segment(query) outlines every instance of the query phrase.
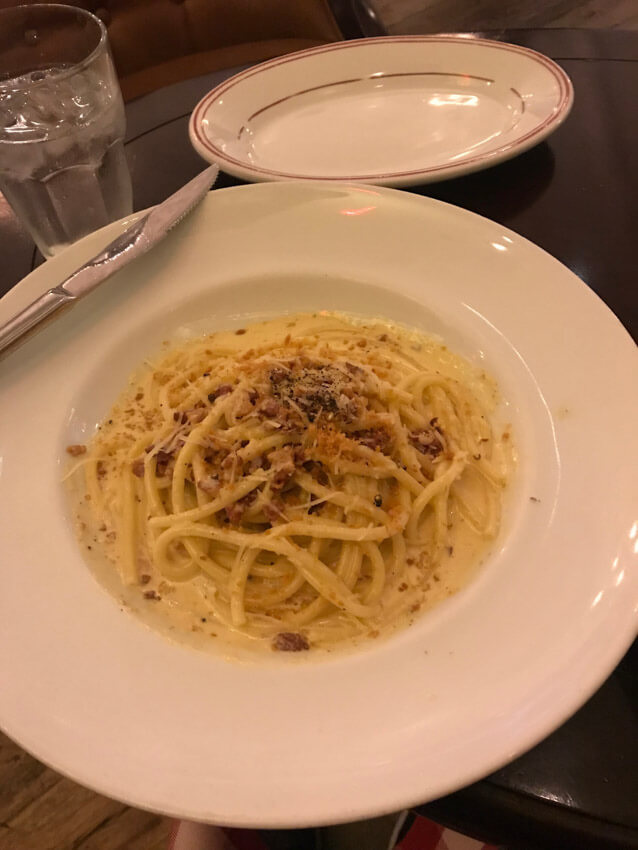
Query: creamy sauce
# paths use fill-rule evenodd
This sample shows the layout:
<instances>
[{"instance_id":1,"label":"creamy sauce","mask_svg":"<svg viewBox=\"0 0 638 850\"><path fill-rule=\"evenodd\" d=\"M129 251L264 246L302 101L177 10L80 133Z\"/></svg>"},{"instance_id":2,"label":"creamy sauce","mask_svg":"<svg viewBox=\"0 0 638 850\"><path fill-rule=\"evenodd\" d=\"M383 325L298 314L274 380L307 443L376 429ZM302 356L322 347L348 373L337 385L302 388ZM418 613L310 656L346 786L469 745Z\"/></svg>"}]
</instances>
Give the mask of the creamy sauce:
<instances>
[{"instance_id":1,"label":"creamy sauce","mask_svg":"<svg viewBox=\"0 0 638 850\"><path fill-rule=\"evenodd\" d=\"M198 576L188 582L169 582L156 575L146 589L156 589L159 599L145 599L142 594L143 588L123 585L118 570L118 560L113 546L96 527L83 493L70 483L75 525L85 560L100 583L119 603L123 611L132 613L145 624L166 637L196 649L224 655L233 660L247 660L253 655L272 654L269 644L226 627L216 620L210 606L211 585L204 576ZM491 551L494 542L481 540L469 530L462 518L458 518L453 545L444 554L436 570L424 580L417 566L412 569L414 586L420 589L420 609L408 614L400 613L394 622L360 636L349 637L335 646L315 649L313 653L287 653L302 660L307 656L372 646L371 640L378 641L420 620L421 616L464 588L477 574ZM402 592L395 586L387 593L386 608L390 610L401 602Z\"/></svg>"},{"instance_id":2,"label":"creamy sauce","mask_svg":"<svg viewBox=\"0 0 638 850\"><path fill-rule=\"evenodd\" d=\"M200 650L213 651L235 659L245 659L272 652L270 643L244 634L219 622L213 611L215 591L212 583L203 573L183 582L165 580L148 561L139 567L146 583L140 586L125 586L121 579L117 550L111 529L95 521L85 492L81 475L73 474L68 479L74 518L85 558L101 584L118 599L123 609L134 614L150 627L173 639ZM387 336L387 346L398 345L415 361L471 387L473 393L485 409L493 412L499 404L498 390L494 381L483 371L451 352L441 341L398 326L385 320L365 321L324 312L310 315L287 316L209 335L216 348L238 356L276 340L311 336L322 323L353 325L375 341L379 364L378 373L383 375L383 347L377 342ZM390 581L383 598L383 616L377 627L373 624L364 634L341 641L337 644L320 646L312 653L285 653L286 657L304 658L331 651L372 645L398 628L412 624L426 612L466 586L476 574L495 542L477 535L460 514L452 518L453 532L435 569L424 571L420 565L420 551L408 550L406 574L399 583ZM493 425L498 436L505 434L504 451L498 461L509 469L514 461L508 427ZM187 330L182 330L162 345L166 351L193 339ZM143 375L145 366L131 377L123 398L124 403ZM411 610L402 611L405 593L410 593ZM352 342L352 359L356 363L357 345ZM150 358L153 363L165 355Z\"/></svg>"}]
</instances>

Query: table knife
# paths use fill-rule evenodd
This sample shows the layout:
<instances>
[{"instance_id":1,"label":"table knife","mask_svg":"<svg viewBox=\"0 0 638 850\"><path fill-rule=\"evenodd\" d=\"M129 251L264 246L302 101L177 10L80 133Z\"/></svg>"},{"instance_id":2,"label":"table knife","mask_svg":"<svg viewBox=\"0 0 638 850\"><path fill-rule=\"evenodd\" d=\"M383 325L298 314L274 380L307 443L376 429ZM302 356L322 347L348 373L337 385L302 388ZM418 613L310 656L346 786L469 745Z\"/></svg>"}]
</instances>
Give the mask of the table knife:
<instances>
[{"instance_id":1,"label":"table knife","mask_svg":"<svg viewBox=\"0 0 638 850\"><path fill-rule=\"evenodd\" d=\"M214 165L209 167L176 192L136 221L99 253L72 273L65 281L46 292L6 322L0 325L0 354L7 353L34 331L46 320L52 318L82 298L131 261L147 252L162 240L173 227L179 222L205 197L217 178L218 167Z\"/></svg>"}]
</instances>

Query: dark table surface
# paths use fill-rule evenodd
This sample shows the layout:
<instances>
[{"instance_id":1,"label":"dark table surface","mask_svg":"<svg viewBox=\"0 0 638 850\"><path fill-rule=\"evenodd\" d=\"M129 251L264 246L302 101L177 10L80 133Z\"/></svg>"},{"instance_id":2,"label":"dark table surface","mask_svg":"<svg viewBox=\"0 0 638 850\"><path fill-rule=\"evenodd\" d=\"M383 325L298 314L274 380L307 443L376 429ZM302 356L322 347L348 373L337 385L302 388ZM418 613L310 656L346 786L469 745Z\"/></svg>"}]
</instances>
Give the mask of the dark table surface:
<instances>
[{"instance_id":1,"label":"dark table surface","mask_svg":"<svg viewBox=\"0 0 638 850\"><path fill-rule=\"evenodd\" d=\"M444 200L499 221L541 246L580 276L615 312L635 339L638 331L638 302L634 250L638 229L638 32L555 29L502 31L477 34L526 45L552 56L567 72L575 85L575 106L567 121L545 143L500 166L463 178L408 190ZM581 850L609 848L638 849L638 643L634 645L610 677L584 707L551 736L522 757L478 783L419 809L422 813L483 840L533 850ZM230 69L171 86L128 104L127 152L138 210L159 202L206 166L188 142L187 125L191 109L202 95L231 73ZM0 295L8 290L40 261L32 242L0 195ZM239 181L222 174L216 186L236 185Z\"/></svg>"}]
</instances>

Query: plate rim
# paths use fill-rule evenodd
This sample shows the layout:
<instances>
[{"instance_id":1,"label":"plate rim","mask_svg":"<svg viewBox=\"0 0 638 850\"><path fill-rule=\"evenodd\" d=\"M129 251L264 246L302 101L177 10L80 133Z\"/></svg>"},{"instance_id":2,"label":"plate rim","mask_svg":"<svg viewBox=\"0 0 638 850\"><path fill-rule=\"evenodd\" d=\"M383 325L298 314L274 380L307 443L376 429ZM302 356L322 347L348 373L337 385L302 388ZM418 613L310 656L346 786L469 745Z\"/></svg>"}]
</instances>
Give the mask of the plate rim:
<instances>
[{"instance_id":1,"label":"plate rim","mask_svg":"<svg viewBox=\"0 0 638 850\"><path fill-rule=\"evenodd\" d=\"M382 36L349 40L313 47L276 57L244 70L221 82L201 98L191 113L188 127L189 137L196 151L209 162L218 164L230 173L248 180L267 181L301 180L323 182L364 183L375 185L396 186L439 181L490 167L527 150L543 140L561 125L570 113L574 100L574 89L570 77L559 64L546 55L527 47L492 39L442 34L430 35ZM396 44L397 43L446 43L470 45L504 50L521 55L540 65L554 76L559 90L559 102L550 115L522 136L487 151L468 158L457 164L444 164L413 169L367 174L355 174L346 176L316 175L276 170L252 164L226 153L208 138L201 128L203 116L211 103L240 83L271 68L304 60L308 56L343 50L355 49L370 45Z\"/></svg>"}]
</instances>

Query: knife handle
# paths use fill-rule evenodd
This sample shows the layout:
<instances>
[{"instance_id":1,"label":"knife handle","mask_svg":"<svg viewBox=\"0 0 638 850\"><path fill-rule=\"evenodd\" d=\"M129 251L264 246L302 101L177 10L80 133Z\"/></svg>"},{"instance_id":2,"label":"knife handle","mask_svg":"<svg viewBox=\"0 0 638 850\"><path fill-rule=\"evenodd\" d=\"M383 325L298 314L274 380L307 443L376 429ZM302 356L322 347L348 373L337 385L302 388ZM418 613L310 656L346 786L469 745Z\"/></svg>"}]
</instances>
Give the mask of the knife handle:
<instances>
[{"instance_id":1,"label":"knife handle","mask_svg":"<svg viewBox=\"0 0 638 850\"><path fill-rule=\"evenodd\" d=\"M0 356L3 356L33 334L38 327L46 320L74 301L75 297L70 295L59 288L55 288L46 292L9 320L0 326Z\"/></svg>"}]
</instances>

